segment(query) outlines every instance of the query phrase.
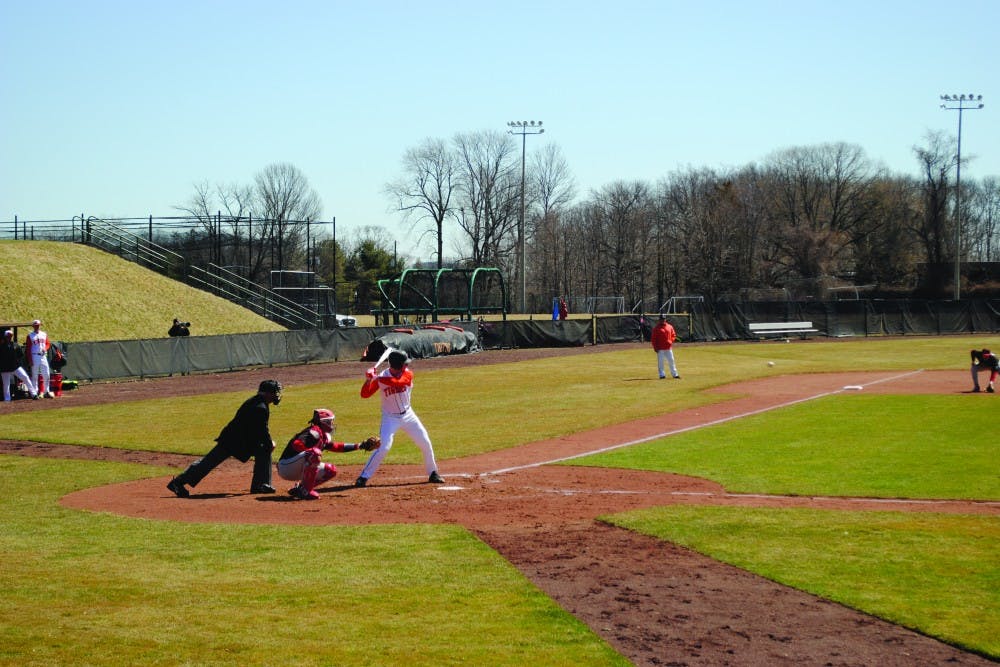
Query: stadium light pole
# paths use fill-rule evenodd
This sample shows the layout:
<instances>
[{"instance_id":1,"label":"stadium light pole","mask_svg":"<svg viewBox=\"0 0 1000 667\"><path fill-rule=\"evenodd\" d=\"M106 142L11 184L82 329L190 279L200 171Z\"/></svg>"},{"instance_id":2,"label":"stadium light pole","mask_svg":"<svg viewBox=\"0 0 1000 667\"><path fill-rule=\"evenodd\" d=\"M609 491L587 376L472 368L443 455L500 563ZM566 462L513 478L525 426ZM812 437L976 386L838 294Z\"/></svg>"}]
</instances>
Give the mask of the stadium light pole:
<instances>
[{"instance_id":1,"label":"stadium light pole","mask_svg":"<svg viewBox=\"0 0 1000 667\"><path fill-rule=\"evenodd\" d=\"M966 94L940 95L942 101L941 108L947 110L958 110L957 156L956 167L956 213L955 250L956 254L954 272L954 298L957 302L960 298L960 274L961 210L961 147L962 125L962 113L966 110L975 110L983 108L982 95Z\"/></svg>"},{"instance_id":2,"label":"stadium light pole","mask_svg":"<svg viewBox=\"0 0 1000 667\"><path fill-rule=\"evenodd\" d=\"M510 121L508 125L510 134L522 136L522 163L521 176L520 211L518 234L518 243L519 261L521 276L521 292L520 313L526 312L526 259L525 236L525 173L526 137L530 134L543 134L542 121Z\"/></svg>"}]
</instances>

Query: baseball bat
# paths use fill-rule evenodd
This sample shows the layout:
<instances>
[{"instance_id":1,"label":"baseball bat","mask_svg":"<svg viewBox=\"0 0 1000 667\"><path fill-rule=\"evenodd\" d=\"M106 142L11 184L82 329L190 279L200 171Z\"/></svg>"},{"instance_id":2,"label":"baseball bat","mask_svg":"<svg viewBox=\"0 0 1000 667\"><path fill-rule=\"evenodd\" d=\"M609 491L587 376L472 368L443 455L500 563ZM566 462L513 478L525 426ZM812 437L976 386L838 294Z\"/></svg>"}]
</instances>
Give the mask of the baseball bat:
<instances>
[{"instance_id":1,"label":"baseball bat","mask_svg":"<svg viewBox=\"0 0 1000 667\"><path fill-rule=\"evenodd\" d=\"M393 348L387 346L386 348L376 363L372 368L377 372L379 367L386 362L389 356L394 350Z\"/></svg>"}]
</instances>

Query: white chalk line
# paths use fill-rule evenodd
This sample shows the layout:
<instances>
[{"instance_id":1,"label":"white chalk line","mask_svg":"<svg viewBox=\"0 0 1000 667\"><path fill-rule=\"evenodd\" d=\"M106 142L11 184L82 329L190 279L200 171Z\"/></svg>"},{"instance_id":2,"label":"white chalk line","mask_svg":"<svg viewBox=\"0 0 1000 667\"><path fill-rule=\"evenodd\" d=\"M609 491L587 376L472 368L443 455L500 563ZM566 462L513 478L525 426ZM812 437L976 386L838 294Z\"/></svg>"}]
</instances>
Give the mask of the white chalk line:
<instances>
[{"instance_id":1,"label":"white chalk line","mask_svg":"<svg viewBox=\"0 0 1000 667\"><path fill-rule=\"evenodd\" d=\"M726 417L695 425L655 434L641 438L580 453L565 457L553 459L481 473L481 475L498 475L511 472L558 463L583 457L602 453L675 435L721 424L814 400L841 393L846 390L841 388L786 402ZM874 381L859 386L872 386L886 382L900 380L921 373L925 369L921 369Z\"/></svg>"}]
</instances>

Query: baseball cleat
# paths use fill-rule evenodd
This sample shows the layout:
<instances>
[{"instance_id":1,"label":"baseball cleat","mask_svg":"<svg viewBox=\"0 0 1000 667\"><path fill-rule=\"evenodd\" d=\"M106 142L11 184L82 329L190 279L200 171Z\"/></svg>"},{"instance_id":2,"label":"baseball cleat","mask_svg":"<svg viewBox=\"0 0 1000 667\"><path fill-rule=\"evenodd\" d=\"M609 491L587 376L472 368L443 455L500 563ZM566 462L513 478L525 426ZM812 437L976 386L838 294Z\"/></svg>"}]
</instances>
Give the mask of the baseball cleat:
<instances>
[{"instance_id":1,"label":"baseball cleat","mask_svg":"<svg viewBox=\"0 0 1000 667\"><path fill-rule=\"evenodd\" d=\"M988 394L989 393L994 393L995 391L993 386L988 386L986 390Z\"/></svg>"},{"instance_id":2,"label":"baseball cleat","mask_svg":"<svg viewBox=\"0 0 1000 667\"><path fill-rule=\"evenodd\" d=\"M368 481L367 478L359 476L356 480L354 484L355 487L360 488L366 487Z\"/></svg>"},{"instance_id":3,"label":"baseball cleat","mask_svg":"<svg viewBox=\"0 0 1000 667\"><path fill-rule=\"evenodd\" d=\"M250 491L251 494L272 494L276 492L275 488L268 484L263 484L252 487Z\"/></svg>"},{"instance_id":4,"label":"baseball cleat","mask_svg":"<svg viewBox=\"0 0 1000 667\"><path fill-rule=\"evenodd\" d=\"M190 494L182 482L181 482L176 478L172 478L166 487L179 498L188 498Z\"/></svg>"},{"instance_id":5,"label":"baseball cleat","mask_svg":"<svg viewBox=\"0 0 1000 667\"><path fill-rule=\"evenodd\" d=\"M320 498L319 494L315 491L308 492L299 486L295 486L290 489L288 493L294 498L300 500L315 500Z\"/></svg>"},{"instance_id":6,"label":"baseball cleat","mask_svg":"<svg viewBox=\"0 0 1000 667\"><path fill-rule=\"evenodd\" d=\"M430 474L428 482L435 484L442 484L445 480L439 475L437 471L435 471Z\"/></svg>"}]
</instances>

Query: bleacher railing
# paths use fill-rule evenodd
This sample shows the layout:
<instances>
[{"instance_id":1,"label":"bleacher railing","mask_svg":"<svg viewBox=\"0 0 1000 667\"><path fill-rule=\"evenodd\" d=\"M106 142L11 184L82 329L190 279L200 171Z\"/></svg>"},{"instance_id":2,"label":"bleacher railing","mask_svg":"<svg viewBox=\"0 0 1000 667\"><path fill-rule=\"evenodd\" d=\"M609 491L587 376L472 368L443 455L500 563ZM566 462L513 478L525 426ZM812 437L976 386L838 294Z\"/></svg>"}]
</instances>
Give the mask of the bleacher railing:
<instances>
[{"instance_id":1,"label":"bleacher railing","mask_svg":"<svg viewBox=\"0 0 1000 667\"><path fill-rule=\"evenodd\" d=\"M96 247L240 305L266 318L291 329L307 329L321 327L324 320L317 311L308 308L220 266L210 263L204 268L190 264L182 255L135 234L106 220L90 218L81 225L80 238L83 243Z\"/></svg>"}]
</instances>

